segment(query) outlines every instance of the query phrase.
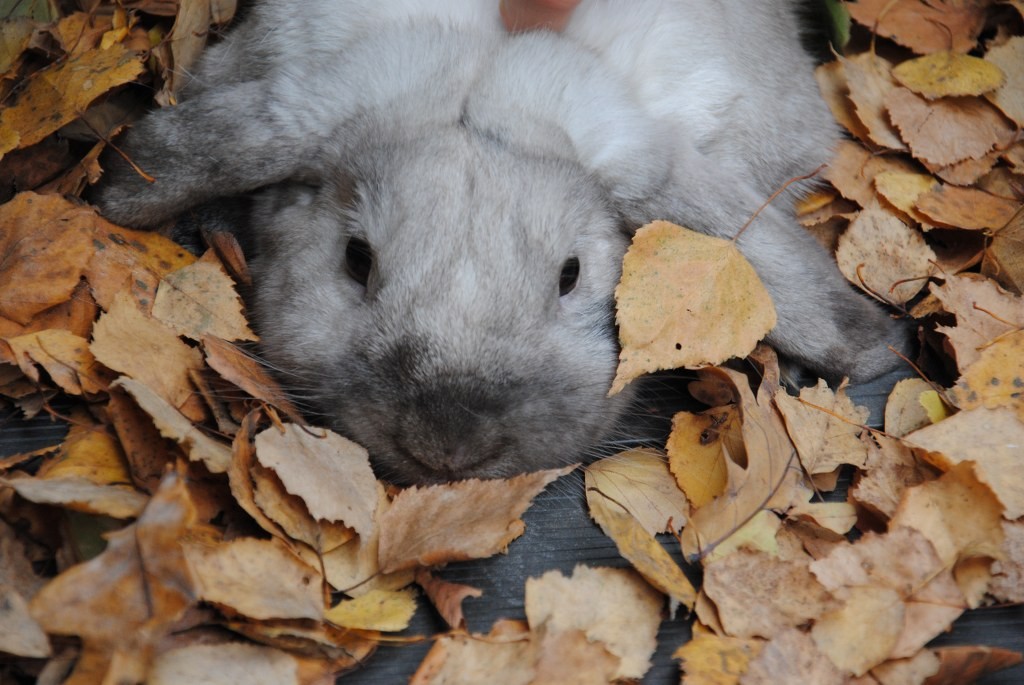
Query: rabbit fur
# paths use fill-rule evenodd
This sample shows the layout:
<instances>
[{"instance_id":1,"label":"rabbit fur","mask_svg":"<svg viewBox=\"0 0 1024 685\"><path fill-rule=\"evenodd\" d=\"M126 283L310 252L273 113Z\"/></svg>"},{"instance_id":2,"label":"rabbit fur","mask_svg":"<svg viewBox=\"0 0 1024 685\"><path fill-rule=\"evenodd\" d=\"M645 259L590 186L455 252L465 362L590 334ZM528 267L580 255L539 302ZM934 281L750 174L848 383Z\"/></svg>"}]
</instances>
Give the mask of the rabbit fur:
<instances>
[{"instance_id":1,"label":"rabbit fur","mask_svg":"<svg viewBox=\"0 0 1024 685\"><path fill-rule=\"evenodd\" d=\"M252 307L264 357L311 412L369 449L380 476L400 482L430 482L465 477L494 477L572 462L605 436L630 403L630 392L606 397L617 363L613 294L631 232L652 219L666 219L712 235L732 237L785 182L826 162L838 133L813 81L813 63L800 47L794 6L784 0L583 0L564 32L506 33L500 25L497 0L262 0L225 39L207 50L177 106L149 114L129 132L121 148L157 181L149 185L125 164L112 157L97 199L109 219L137 228L162 225L190 208L245 202L245 217L233 227L248 249L255 278ZM737 241L774 298L779 322L767 338L781 353L827 378L871 379L900 362L887 346L906 348L906 328L847 285L830 256L794 221L791 193L766 206ZM372 267L364 285L346 269L347 247L354 236L372 249ZM581 265L575 287L560 295L560 278L571 256Z\"/></svg>"}]
</instances>

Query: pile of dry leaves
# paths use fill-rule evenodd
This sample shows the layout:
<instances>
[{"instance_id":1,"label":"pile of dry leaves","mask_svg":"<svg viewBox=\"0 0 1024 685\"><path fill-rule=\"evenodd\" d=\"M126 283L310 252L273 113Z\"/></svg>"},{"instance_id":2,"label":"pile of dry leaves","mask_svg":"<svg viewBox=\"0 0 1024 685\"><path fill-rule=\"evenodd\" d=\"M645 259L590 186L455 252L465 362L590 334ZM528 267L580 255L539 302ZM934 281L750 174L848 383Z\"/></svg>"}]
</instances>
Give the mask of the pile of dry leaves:
<instances>
[{"instance_id":1,"label":"pile of dry leaves","mask_svg":"<svg viewBox=\"0 0 1024 685\"><path fill-rule=\"evenodd\" d=\"M174 69L188 69L210 29L232 17L233 2L144 0L113 4L82 0L83 11L60 12L55 2L15 3L0 32L0 395L28 417L60 405L71 430L58 447L0 459L0 679L21 682L199 682L213 671L224 682L325 683L369 657L385 633L403 630L416 608L415 583L453 629L435 642L413 683L596 683L640 678L648 668L665 607L695 611L694 639L679 648L684 683L959 683L1021 659L1004 649L925 647L966 609L1024 601L1024 215L1024 3L1008 1L866 0L848 6L857 32L873 39L819 69L819 81L836 117L853 134L823 175L831 185L801 203L801 221L831 247L851 282L921 324L921 378L899 382L887 402L884 431L865 428L866 411L822 383L794 397L781 388L774 353L755 344L775 322L771 302L734 247L659 221L641 230L627 256L618 298L624 352L616 387L651 369L703 366L689 391L709 409L676 415L666 450L626 452L586 468L586 494L591 514L637 571L578 567L570 578L553 571L526 583L526 621L502 621L486 636L465 634L460 602L480 592L431 575L437 565L497 554L523 531L521 515L536 494L565 470L397 491L374 478L364 449L336 434L305 424L276 384L243 349L253 339L234 285L249 279L235 245L222 237L199 259L162 237L112 225L75 197L99 177L98 154L129 113L142 103L141 79L162 104L174 103ZM674 534L689 562L703 564L703 586L697 592L654 535ZM845 501L824 501L844 469L856 474ZM757 378L712 365L750 353ZM708 306L672 308L678 289ZM697 273L719 274L718 281L666 282ZM695 311L715 311L714 322L691 317Z\"/></svg>"}]
</instances>

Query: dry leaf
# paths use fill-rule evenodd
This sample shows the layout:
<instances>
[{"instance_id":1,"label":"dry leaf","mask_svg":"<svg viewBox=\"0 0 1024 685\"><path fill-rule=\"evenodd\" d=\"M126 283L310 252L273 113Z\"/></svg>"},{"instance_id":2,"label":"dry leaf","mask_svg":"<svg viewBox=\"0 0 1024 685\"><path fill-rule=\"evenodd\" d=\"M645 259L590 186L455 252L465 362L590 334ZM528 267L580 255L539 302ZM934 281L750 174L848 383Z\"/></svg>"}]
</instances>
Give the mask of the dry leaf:
<instances>
[{"instance_id":1,"label":"dry leaf","mask_svg":"<svg viewBox=\"0 0 1024 685\"><path fill-rule=\"evenodd\" d=\"M32 502L55 505L86 513L103 515L124 519L137 517L147 503L148 497L129 486L113 485L102 485L80 476L69 476L44 479L25 476L21 477L0 478L0 484L13 488L20 496Z\"/></svg>"},{"instance_id":2,"label":"dry leaf","mask_svg":"<svg viewBox=\"0 0 1024 685\"><path fill-rule=\"evenodd\" d=\"M1004 84L1006 79L1001 69L993 63L977 57L949 52L936 52L925 56L903 62L893 69L892 74L900 84L929 99L956 96L976 96L995 90Z\"/></svg>"},{"instance_id":3,"label":"dry leaf","mask_svg":"<svg viewBox=\"0 0 1024 685\"><path fill-rule=\"evenodd\" d=\"M213 252L209 251L199 260L165 276L159 285L153 305L152 315L180 335L199 341L207 334L226 340L253 341L257 339L248 326L242 310L242 304L235 290L234 285Z\"/></svg>"},{"instance_id":4,"label":"dry leaf","mask_svg":"<svg viewBox=\"0 0 1024 685\"><path fill-rule=\"evenodd\" d=\"M268 403L284 412L292 422L302 425L304 422L299 412L288 399L286 393L261 365L256 357L245 352L228 342L214 336L206 335L202 339L207 364L223 378L237 386L253 397Z\"/></svg>"},{"instance_id":5,"label":"dry leaf","mask_svg":"<svg viewBox=\"0 0 1024 685\"><path fill-rule=\"evenodd\" d=\"M479 685L484 682L490 685L533 685L535 676L534 663L537 657L537 647L524 624L514 621L498 621L489 635L450 635L437 640L410 681L410 685Z\"/></svg>"},{"instance_id":6,"label":"dry leaf","mask_svg":"<svg viewBox=\"0 0 1024 685\"><path fill-rule=\"evenodd\" d=\"M188 373L201 371L202 358L199 352L187 345L161 323L139 311L131 300L122 294L117 297L107 313L103 315L95 325L90 350L98 361L107 367L126 375L150 388L163 400L193 420L199 420L203 416L192 388Z\"/></svg>"},{"instance_id":7,"label":"dry leaf","mask_svg":"<svg viewBox=\"0 0 1024 685\"><path fill-rule=\"evenodd\" d=\"M917 199L922 195L930 191L939 185L932 175L918 173L894 171L885 171L874 175L874 183L877 193L893 206L918 223L926 230L932 228L930 220L918 211L915 205Z\"/></svg>"},{"instance_id":8,"label":"dry leaf","mask_svg":"<svg viewBox=\"0 0 1024 685\"><path fill-rule=\"evenodd\" d=\"M396 632L403 630L407 627L417 608L414 591L408 589L395 591L373 590L355 599L343 600L324 614L324 619L343 628Z\"/></svg>"},{"instance_id":9,"label":"dry leaf","mask_svg":"<svg viewBox=\"0 0 1024 685\"><path fill-rule=\"evenodd\" d=\"M30 615L28 604L24 598L13 588L5 584L0 584L0 650L10 655L35 658L45 658L51 656L51 648L46 635L40 626Z\"/></svg>"},{"instance_id":10,"label":"dry leaf","mask_svg":"<svg viewBox=\"0 0 1024 685\"><path fill-rule=\"evenodd\" d=\"M231 541L221 542L190 539L183 542L185 555L195 576L200 596L204 601L228 608L232 611L255 619L300 618L319 620L324 617L322 580L318 572L303 562L276 539L264 540L249 538L239 538Z\"/></svg>"},{"instance_id":11,"label":"dry leaf","mask_svg":"<svg viewBox=\"0 0 1024 685\"><path fill-rule=\"evenodd\" d=\"M850 90L843 62L839 60L819 64L815 71L815 75L822 97L828 105L836 121L857 138L863 141L870 141L867 129L854 112L854 106L849 97Z\"/></svg>"},{"instance_id":12,"label":"dry leaf","mask_svg":"<svg viewBox=\"0 0 1024 685\"><path fill-rule=\"evenodd\" d=\"M113 375L97 363L89 348L88 341L77 335L63 330L51 329L7 339L6 342L14 353L16 362L24 374L34 381L40 381L40 377L34 365L38 364L64 392L75 395L100 393L107 390Z\"/></svg>"},{"instance_id":13,"label":"dry leaf","mask_svg":"<svg viewBox=\"0 0 1024 685\"><path fill-rule=\"evenodd\" d=\"M693 638L676 650L672 657L682 660L680 666L684 673L683 684L688 685L735 685L747 670L750 661L759 654L763 644L762 640L737 638L729 636L720 636L710 632L698 632L695 628Z\"/></svg>"},{"instance_id":14,"label":"dry leaf","mask_svg":"<svg viewBox=\"0 0 1024 685\"><path fill-rule=\"evenodd\" d=\"M831 473L844 464L863 466L867 458L867 448L858 438L869 415L868 408L855 406L845 393L845 387L841 386L834 394L823 380L819 380L815 388L803 388L798 399L781 390L776 393L773 401L785 420L787 431L795 446L804 470L810 475Z\"/></svg>"},{"instance_id":15,"label":"dry leaf","mask_svg":"<svg viewBox=\"0 0 1024 685\"><path fill-rule=\"evenodd\" d=\"M162 436L175 441L182 447L193 461L201 461L211 473L224 473L231 461L231 450L225 445L209 437L143 383L128 377L121 377L111 385L122 388L132 396L136 402L151 418Z\"/></svg>"},{"instance_id":16,"label":"dry leaf","mask_svg":"<svg viewBox=\"0 0 1024 685\"><path fill-rule=\"evenodd\" d=\"M679 486L694 508L699 508L723 493L727 483L726 453L738 454L742 447L739 414L734 405L727 405L696 414L680 411L673 416L672 429L666 444L670 468Z\"/></svg>"},{"instance_id":17,"label":"dry leaf","mask_svg":"<svg viewBox=\"0 0 1024 685\"><path fill-rule=\"evenodd\" d=\"M931 650L922 650L912 657L905 659L890 660L872 669L871 674L880 685L923 685L926 679L938 672L940 666L938 657Z\"/></svg>"},{"instance_id":18,"label":"dry leaf","mask_svg":"<svg viewBox=\"0 0 1024 685\"><path fill-rule=\"evenodd\" d=\"M847 679L815 645L810 636L798 630L789 628L773 635L773 639L764 644L759 654L751 660L748 670L739 680L741 685L777 685L781 683L813 683L817 685L845 685Z\"/></svg>"},{"instance_id":19,"label":"dry leaf","mask_svg":"<svg viewBox=\"0 0 1024 685\"><path fill-rule=\"evenodd\" d=\"M954 348L958 367L963 371L980 357L980 349L991 340L1016 328L1024 326L1024 299L1007 292L991 281L972 274L963 274L947 278L943 285L932 284L929 291L939 299L945 310L955 315L958 323L955 327L939 326L937 331L946 335Z\"/></svg>"},{"instance_id":20,"label":"dry leaf","mask_svg":"<svg viewBox=\"0 0 1024 685\"><path fill-rule=\"evenodd\" d=\"M974 461L979 479L991 488L1005 508L1004 516L1012 521L1024 515L1024 476L1020 468L1020 447L1024 442L1024 424L1012 411L1005 408L991 409L981 408L960 412L938 423L913 432L905 438L908 443L925 451L924 458L945 471L964 461Z\"/></svg>"},{"instance_id":21,"label":"dry leaf","mask_svg":"<svg viewBox=\"0 0 1024 685\"><path fill-rule=\"evenodd\" d=\"M217 683L244 683L248 685L302 685L310 682L301 677L300 661L293 655L276 649L249 643L233 642L224 644L208 644L196 643L163 652L157 657L147 680L148 685L213 685Z\"/></svg>"},{"instance_id":22,"label":"dry leaf","mask_svg":"<svg viewBox=\"0 0 1024 685\"><path fill-rule=\"evenodd\" d=\"M1007 226L993 232L983 255L982 273L997 280L1000 284L1018 293L1024 292L1024 213L1018 213Z\"/></svg>"},{"instance_id":23,"label":"dry leaf","mask_svg":"<svg viewBox=\"0 0 1024 685\"><path fill-rule=\"evenodd\" d=\"M841 606L825 613L816 620L810 634L816 646L841 670L861 676L882 663L888 658L903 629L905 608L898 593L891 589L875 586L855 587L847 589Z\"/></svg>"},{"instance_id":24,"label":"dry leaf","mask_svg":"<svg viewBox=\"0 0 1024 685\"><path fill-rule=\"evenodd\" d=\"M965 229L1000 229L1007 225L1022 208L1022 203L998 197L976 188L962 188L946 185L920 195L915 202L915 208L930 220L938 224Z\"/></svg>"},{"instance_id":25,"label":"dry leaf","mask_svg":"<svg viewBox=\"0 0 1024 685\"><path fill-rule=\"evenodd\" d=\"M1016 411L1019 418L1024 421L1024 330L1017 330L999 337L981 349L979 358L964 370L963 374L949 393L953 403L962 409L1006 407Z\"/></svg>"},{"instance_id":26,"label":"dry leaf","mask_svg":"<svg viewBox=\"0 0 1024 685\"><path fill-rule=\"evenodd\" d=\"M1010 650L980 646L954 646L950 647L939 647L935 651L940 660L940 668L937 674L925 681L925 685L956 685L973 682L990 673L1017 665L1022 662L1022 654Z\"/></svg>"},{"instance_id":27,"label":"dry leaf","mask_svg":"<svg viewBox=\"0 0 1024 685\"><path fill-rule=\"evenodd\" d=\"M370 535L374 532L377 501L377 483L370 466L366 450L347 439L325 429L314 429L284 424L280 429L271 427L255 436L256 458L263 465L274 470L288 491L302 499L314 519L343 522L362 536Z\"/></svg>"},{"instance_id":28,"label":"dry leaf","mask_svg":"<svg viewBox=\"0 0 1024 685\"><path fill-rule=\"evenodd\" d=\"M861 211L839 240L836 256L840 271L856 286L891 304L904 304L914 297L927 283L937 257L919 232L909 227L893 215L876 206Z\"/></svg>"},{"instance_id":29,"label":"dry leaf","mask_svg":"<svg viewBox=\"0 0 1024 685\"><path fill-rule=\"evenodd\" d=\"M483 595L482 590L471 586L450 582L433 575L428 569L417 569L415 580L427 596L432 604L451 629L465 629L465 620L462 610L462 601L469 597L478 598Z\"/></svg>"},{"instance_id":30,"label":"dry leaf","mask_svg":"<svg viewBox=\"0 0 1024 685\"><path fill-rule=\"evenodd\" d=\"M884 431L890 436L898 438L925 426L931 423L928 413L921 401L922 394L934 391L931 385L922 379L914 378L909 378L898 381L892 389L886 402L884 416Z\"/></svg>"},{"instance_id":31,"label":"dry leaf","mask_svg":"<svg viewBox=\"0 0 1024 685\"><path fill-rule=\"evenodd\" d=\"M622 279L616 289L617 319L622 347L617 373L610 394L616 394L631 380L647 372L664 369L715 364L733 357L745 357L775 324L775 312L770 297L752 268L730 241L703 235L663 221L656 221L638 230L624 258Z\"/></svg>"},{"instance_id":32,"label":"dry leaf","mask_svg":"<svg viewBox=\"0 0 1024 685\"><path fill-rule=\"evenodd\" d=\"M90 209L77 206L59 197L22 193L0 207L0 224L5 228L0 234L0 315L23 325L45 310L67 301L78 286L86 260L93 248L92 235L95 213Z\"/></svg>"},{"instance_id":33,"label":"dry leaf","mask_svg":"<svg viewBox=\"0 0 1024 685\"><path fill-rule=\"evenodd\" d=\"M520 517L535 496L555 479L572 471L575 466L520 475L504 481L468 480L450 484L411 488L401 491L378 517L380 536L379 558L381 571L388 573L417 566L429 566L452 561L486 557L501 551L525 529Z\"/></svg>"},{"instance_id":34,"label":"dry leaf","mask_svg":"<svg viewBox=\"0 0 1024 685\"><path fill-rule=\"evenodd\" d=\"M798 626L821 615L836 604L828 590L821 586L808 569L807 560L783 560L758 551L741 549L705 565L703 591L715 603L722 625L729 635L745 638L756 637L771 638L784 628Z\"/></svg>"},{"instance_id":35,"label":"dry leaf","mask_svg":"<svg viewBox=\"0 0 1024 685\"><path fill-rule=\"evenodd\" d=\"M1001 143L1013 139L1014 130L1000 112L987 102L978 98L946 98L936 101L930 101L905 88L898 88L889 92L886 98L886 105L892 121L917 158L931 165L946 166L968 159L980 158Z\"/></svg>"},{"instance_id":36,"label":"dry leaf","mask_svg":"<svg viewBox=\"0 0 1024 685\"><path fill-rule=\"evenodd\" d=\"M846 5L851 17L859 23L922 55L951 48L956 52L967 52L973 49L985 21L984 3L961 3L929 2L922 0L860 0Z\"/></svg>"},{"instance_id":37,"label":"dry leaf","mask_svg":"<svg viewBox=\"0 0 1024 685\"><path fill-rule=\"evenodd\" d=\"M828 165L822 174L823 178L831 183L844 197L857 203L864 208L876 204L875 180L877 176L887 173L919 173L918 169L901 156L889 155L874 155L862 146L852 141L840 141Z\"/></svg>"},{"instance_id":38,"label":"dry leaf","mask_svg":"<svg viewBox=\"0 0 1024 685\"><path fill-rule=\"evenodd\" d=\"M584 632L589 640L603 643L606 649L620 660L614 678L640 678L648 670L656 645L656 635L660 620L662 597L632 572L620 569L594 568L578 565L568 579L556 571L549 571L539 578L531 578L526 582L525 612L532 631L545 630L550 633L577 630ZM603 598L599 603L591 600L596 596Z\"/></svg>"},{"instance_id":39,"label":"dry leaf","mask_svg":"<svg viewBox=\"0 0 1024 685\"><path fill-rule=\"evenodd\" d=\"M865 472L856 479L854 487L849 491L850 498L854 501L886 519L890 518L894 515L906 489L922 482L931 477L930 468L919 463L908 446L900 441L884 435L876 435L872 438L866 438L869 449Z\"/></svg>"},{"instance_id":40,"label":"dry leaf","mask_svg":"<svg viewBox=\"0 0 1024 685\"><path fill-rule=\"evenodd\" d=\"M1002 527L1004 537L1003 558L994 561L991 568L992 578L989 588L989 593L999 601L1009 603L1024 603L1024 521L1009 522L1003 520Z\"/></svg>"},{"instance_id":41,"label":"dry leaf","mask_svg":"<svg viewBox=\"0 0 1024 685\"><path fill-rule=\"evenodd\" d=\"M689 508L685 496L677 486L668 469L664 456L651 449L633 449L601 460L586 468L585 479L589 501L592 490L630 513L650 536L665 532L678 532L685 524Z\"/></svg>"},{"instance_id":42,"label":"dry leaf","mask_svg":"<svg viewBox=\"0 0 1024 685\"><path fill-rule=\"evenodd\" d=\"M0 139L0 156L16 148L23 148L38 142L68 123L80 117L91 102L112 88L134 80L143 70L144 66L136 54L119 43L106 48L87 51L34 73L14 104L0 111L0 129L7 134Z\"/></svg>"},{"instance_id":43,"label":"dry leaf","mask_svg":"<svg viewBox=\"0 0 1024 685\"><path fill-rule=\"evenodd\" d=\"M1019 126L1024 128L1024 65L1024 36L1014 36L1003 44L991 47L985 54L984 59L999 68L1006 76L1006 83L994 92L986 94L986 97Z\"/></svg>"},{"instance_id":44,"label":"dry leaf","mask_svg":"<svg viewBox=\"0 0 1024 685\"><path fill-rule=\"evenodd\" d=\"M896 150L907 150L906 146L893 127L886 113L884 105L887 93L898 86L891 77L892 64L887 60L871 52L865 52L847 58L839 57L839 61L843 66L849 90L849 97L855 107L856 116L866 129L869 140L879 146Z\"/></svg>"}]
</instances>

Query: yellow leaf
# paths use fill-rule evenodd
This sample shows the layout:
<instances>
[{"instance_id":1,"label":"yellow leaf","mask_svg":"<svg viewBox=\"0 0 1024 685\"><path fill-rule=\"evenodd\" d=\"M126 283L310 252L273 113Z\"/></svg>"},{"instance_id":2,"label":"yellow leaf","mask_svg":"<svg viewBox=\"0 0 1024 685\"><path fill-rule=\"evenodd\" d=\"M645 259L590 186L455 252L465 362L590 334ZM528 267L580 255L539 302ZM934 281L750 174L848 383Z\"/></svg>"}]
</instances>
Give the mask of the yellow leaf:
<instances>
[{"instance_id":1,"label":"yellow leaf","mask_svg":"<svg viewBox=\"0 0 1024 685\"><path fill-rule=\"evenodd\" d=\"M664 221L656 221L640 229L623 260L623 275L615 294L622 347L618 370L610 394L618 393L629 381L647 372L680 367L713 365L733 357L745 357L775 324L776 316L770 297L753 269L731 241L703 235Z\"/></svg>"},{"instance_id":2,"label":"yellow leaf","mask_svg":"<svg viewBox=\"0 0 1024 685\"><path fill-rule=\"evenodd\" d=\"M112 88L131 81L143 71L144 66L137 56L122 45L116 44L105 50L95 49L72 57L32 76L15 104L0 111L0 130L13 133L0 142L0 156L14 149L26 147L40 141L63 126L79 118L92 101Z\"/></svg>"},{"instance_id":3,"label":"yellow leaf","mask_svg":"<svg viewBox=\"0 0 1024 685\"><path fill-rule=\"evenodd\" d=\"M396 632L405 629L408 625L417 608L414 591L410 589L393 591L373 590L357 598L343 601L325 613L324 619L344 628Z\"/></svg>"},{"instance_id":4,"label":"yellow leaf","mask_svg":"<svg viewBox=\"0 0 1024 685\"><path fill-rule=\"evenodd\" d=\"M671 433L666 444L670 468L678 484L694 507L701 507L722 493L727 484L726 449L735 455L742 446L742 438L740 434L739 413L734 406L728 405L696 414L681 411L673 417Z\"/></svg>"},{"instance_id":5,"label":"yellow leaf","mask_svg":"<svg viewBox=\"0 0 1024 685\"><path fill-rule=\"evenodd\" d=\"M1005 76L999 67L983 59L963 54L956 54L948 52L938 52L903 62L892 70L893 76L904 86L930 99L959 96L975 96L992 91L1000 87L1005 82Z\"/></svg>"},{"instance_id":6,"label":"yellow leaf","mask_svg":"<svg viewBox=\"0 0 1024 685\"><path fill-rule=\"evenodd\" d=\"M934 424L946 418L949 414L948 410L946 406L938 392L934 390L929 390L921 393L919 397L920 404L924 408L930 422Z\"/></svg>"},{"instance_id":7,"label":"yellow leaf","mask_svg":"<svg viewBox=\"0 0 1024 685\"><path fill-rule=\"evenodd\" d=\"M61 448L60 458L45 465L40 469L39 476L45 479L69 477L83 477L96 484L131 484L132 480L120 443L116 438L99 426L90 426L83 428L73 426Z\"/></svg>"},{"instance_id":8,"label":"yellow leaf","mask_svg":"<svg viewBox=\"0 0 1024 685\"><path fill-rule=\"evenodd\" d=\"M225 340L241 340L252 341L258 339L248 326L243 313L241 302L232 282L213 252L209 252L199 260L165 276L158 288L153 306L153 316L179 334L198 341L205 335L213 335Z\"/></svg>"},{"instance_id":9,"label":"yellow leaf","mask_svg":"<svg viewBox=\"0 0 1024 685\"><path fill-rule=\"evenodd\" d=\"M762 640L720 636L709 632L697 635L690 641L682 646L674 653L673 657L682 661L681 668L685 672L684 682L688 685L736 685L746 670L751 659L757 656L763 644Z\"/></svg>"},{"instance_id":10,"label":"yellow leaf","mask_svg":"<svg viewBox=\"0 0 1024 685\"><path fill-rule=\"evenodd\" d=\"M687 521L688 509L686 498L675 482L667 467L665 457L655 451L647 449L633 449L604 459L588 467L586 471L587 490L598 490L606 500L611 500L629 512L640 523L650 536L663 532L677 532Z\"/></svg>"},{"instance_id":11,"label":"yellow leaf","mask_svg":"<svg viewBox=\"0 0 1024 685\"><path fill-rule=\"evenodd\" d=\"M954 404L963 410L982 406L992 408L1004 406L1015 410L1019 418L1024 419L1024 331L1018 330L1000 337L981 349L979 358L964 370L963 374L950 392Z\"/></svg>"}]
</instances>

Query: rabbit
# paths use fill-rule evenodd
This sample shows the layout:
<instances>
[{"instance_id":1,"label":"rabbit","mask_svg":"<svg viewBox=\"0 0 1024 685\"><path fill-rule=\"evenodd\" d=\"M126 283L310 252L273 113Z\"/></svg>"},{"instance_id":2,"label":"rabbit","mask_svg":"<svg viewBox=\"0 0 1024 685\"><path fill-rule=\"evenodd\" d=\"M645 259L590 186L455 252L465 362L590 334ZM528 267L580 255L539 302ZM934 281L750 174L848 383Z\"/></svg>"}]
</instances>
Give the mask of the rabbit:
<instances>
[{"instance_id":1,"label":"rabbit","mask_svg":"<svg viewBox=\"0 0 1024 685\"><path fill-rule=\"evenodd\" d=\"M499 477L574 462L605 438L631 405L633 389L608 397L618 355L613 294L632 232L653 219L665 219L712 235L732 237L785 182L825 163L839 134L813 80L813 60L799 47L797 10L791 1L584 0L563 32L507 33L501 26L496 0L262 0L226 38L206 51L179 105L149 114L130 130L120 147L156 181L149 184L117 157L110 157L96 198L107 218L127 226L155 227L198 207L245 207L232 227L249 254L255 283L251 306L264 358L312 414L368 449L379 477L403 484ZM909 341L906 327L848 285L827 252L795 222L790 191L760 212L737 242L773 297L779 321L767 338L784 356L827 378L869 379L894 369Z\"/></svg>"}]
</instances>

